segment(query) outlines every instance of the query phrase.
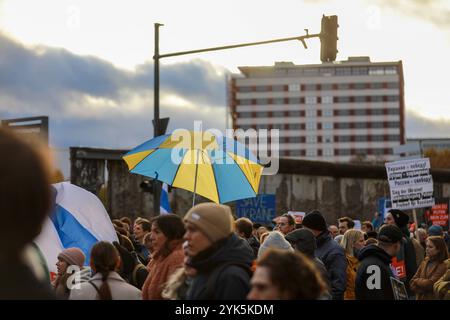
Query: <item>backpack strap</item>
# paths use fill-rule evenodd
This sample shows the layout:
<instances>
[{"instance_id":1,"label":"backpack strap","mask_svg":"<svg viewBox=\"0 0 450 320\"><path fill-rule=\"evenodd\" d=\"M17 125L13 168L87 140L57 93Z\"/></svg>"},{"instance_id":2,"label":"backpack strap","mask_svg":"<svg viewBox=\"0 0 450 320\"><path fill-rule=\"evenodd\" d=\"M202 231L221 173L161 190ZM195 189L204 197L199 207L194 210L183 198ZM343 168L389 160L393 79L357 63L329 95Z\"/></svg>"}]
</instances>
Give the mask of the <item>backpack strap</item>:
<instances>
[{"instance_id":1,"label":"backpack strap","mask_svg":"<svg viewBox=\"0 0 450 320\"><path fill-rule=\"evenodd\" d=\"M210 300L214 299L214 289L215 291L217 281L219 277L223 270L232 265L240 267L246 271L250 277L252 276L252 272L249 266L243 263L242 263L230 261L222 264L216 267L211 273L207 281L206 289L205 294L205 299Z\"/></svg>"},{"instance_id":2,"label":"backpack strap","mask_svg":"<svg viewBox=\"0 0 450 320\"><path fill-rule=\"evenodd\" d=\"M88 283L89 283L93 286L96 291L98 296L100 296L100 291L96 284L91 280L89 280Z\"/></svg>"},{"instance_id":3,"label":"backpack strap","mask_svg":"<svg viewBox=\"0 0 450 320\"><path fill-rule=\"evenodd\" d=\"M139 270L146 269L146 268L143 264L139 263L138 265L137 263L132 272L132 274L131 279L134 285L138 285L137 277L137 273Z\"/></svg>"}]
</instances>

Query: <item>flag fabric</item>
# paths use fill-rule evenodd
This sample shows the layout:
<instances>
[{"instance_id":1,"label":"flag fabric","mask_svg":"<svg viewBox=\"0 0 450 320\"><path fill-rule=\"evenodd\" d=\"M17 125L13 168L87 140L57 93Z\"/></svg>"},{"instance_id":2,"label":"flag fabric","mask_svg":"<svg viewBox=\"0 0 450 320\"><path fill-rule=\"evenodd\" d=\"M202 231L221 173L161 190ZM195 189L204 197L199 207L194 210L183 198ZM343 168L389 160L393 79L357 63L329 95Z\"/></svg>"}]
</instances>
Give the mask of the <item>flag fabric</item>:
<instances>
[{"instance_id":1,"label":"flag fabric","mask_svg":"<svg viewBox=\"0 0 450 320\"><path fill-rule=\"evenodd\" d=\"M117 235L106 210L98 197L84 189L66 182L53 184L53 187L56 192L55 205L54 209L49 218L46 219L40 234L34 241L42 252L46 259L48 267L51 273L56 271L56 264L58 254L65 249L71 247L76 247L81 249L84 253L86 257L85 265L89 265L90 250L95 243L99 241L107 241L109 242L118 241Z\"/></svg>"},{"instance_id":2,"label":"flag fabric","mask_svg":"<svg viewBox=\"0 0 450 320\"><path fill-rule=\"evenodd\" d=\"M160 215L172 213L172 211L170 205L168 194L168 185L165 183L163 183L161 192L160 201Z\"/></svg>"}]
</instances>

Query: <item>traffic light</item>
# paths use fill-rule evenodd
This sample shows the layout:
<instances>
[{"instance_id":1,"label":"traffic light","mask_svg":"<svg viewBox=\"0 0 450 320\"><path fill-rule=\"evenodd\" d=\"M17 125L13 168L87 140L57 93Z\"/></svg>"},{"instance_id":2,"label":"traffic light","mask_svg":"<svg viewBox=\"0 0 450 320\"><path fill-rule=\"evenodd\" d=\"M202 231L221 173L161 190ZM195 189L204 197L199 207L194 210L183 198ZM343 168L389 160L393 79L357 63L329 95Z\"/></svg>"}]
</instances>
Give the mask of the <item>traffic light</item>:
<instances>
[{"instance_id":1,"label":"traffic light","mask_svg":"<svg viewBox=\"0 0 450 320\"><path fill-rule=\"evenodd\" d=\"M338 23L338 19L336 15L331 16L327 16L323 15L321 22L321 31L320 35L321 47L321 62L331 62L336 60L336 56L338 51L337 48L337 42L338 38L337 33Z\"/></svg>"},{"instance_id":2,"label":"traffic light","mask_svg":"<svg viewBox=\"0 0 450 320\"><path fill-rule=\"evenodd\" d=\"M149 192L151 194L155 193L154 192L154 186L153 179L149 180L145 179L147 180L142 181L140 185L140 189L141 188L143 192Z\"/></svg>"}]
</instances>

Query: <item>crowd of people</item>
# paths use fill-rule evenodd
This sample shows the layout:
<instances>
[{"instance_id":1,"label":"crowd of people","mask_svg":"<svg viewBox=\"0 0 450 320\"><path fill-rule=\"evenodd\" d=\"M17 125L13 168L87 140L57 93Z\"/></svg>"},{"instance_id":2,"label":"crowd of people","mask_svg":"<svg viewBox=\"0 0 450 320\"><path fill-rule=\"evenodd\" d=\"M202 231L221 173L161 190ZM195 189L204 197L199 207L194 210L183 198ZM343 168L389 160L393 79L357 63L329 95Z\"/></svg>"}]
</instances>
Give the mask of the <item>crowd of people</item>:
<instances>
[{"instance_id":1,"label":"crowd of people","mask_svg":"<svg viewBox=\"0 0 450 320\"><path fill-rule=\"evenodd\" d=\"M243 217L235 219L229 206L212 203L197 204L184 215L166 214L149 219L124 217L112 221L119 241L112 243L101 241L92 246L89 258L78 248L68 248L59 253L56 261L57 275L52 281L43 273L42 258L31 259L24 253L31 249L38 253L32 241L40 232L44 220L52 206L48 159L35 147L8 132L0 130L0 182L0 212L3 222L0 226L0 299L139 300L278 300L339 300L450 299L450 282L449 235L439 226L424 228L411 227L408 215L400 210L391 209L379 227L368 221L363 222L359 231L350 217L339 218L336 225L327 223L324 215L318 209L307 213L299 225L290 214L282 214L273 225L261 225Z\"/></svg>"}]
</instances>

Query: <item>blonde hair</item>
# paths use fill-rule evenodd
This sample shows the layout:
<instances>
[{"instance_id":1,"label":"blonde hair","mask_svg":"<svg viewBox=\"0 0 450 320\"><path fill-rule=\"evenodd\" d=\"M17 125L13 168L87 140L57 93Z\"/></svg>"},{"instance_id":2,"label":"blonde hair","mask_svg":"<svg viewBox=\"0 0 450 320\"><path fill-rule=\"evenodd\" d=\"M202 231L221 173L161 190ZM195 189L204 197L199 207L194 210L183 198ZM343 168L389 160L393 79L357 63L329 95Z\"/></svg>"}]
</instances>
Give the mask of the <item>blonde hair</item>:
<instances>
[{"instance_id":1,"label":"blonde hair","mask_svg":"<svg viewBox=\"0 0 450 320\"><path fill-rule=\"evenodd\" d=\"M353 256L354 256L353 249L353 245L362 238L364 238L364 234L362 231L354 229L350 229L345 232L345 233L341 242L341 246L344 248L346 255Z\"/></svg>"}]
</instances>

